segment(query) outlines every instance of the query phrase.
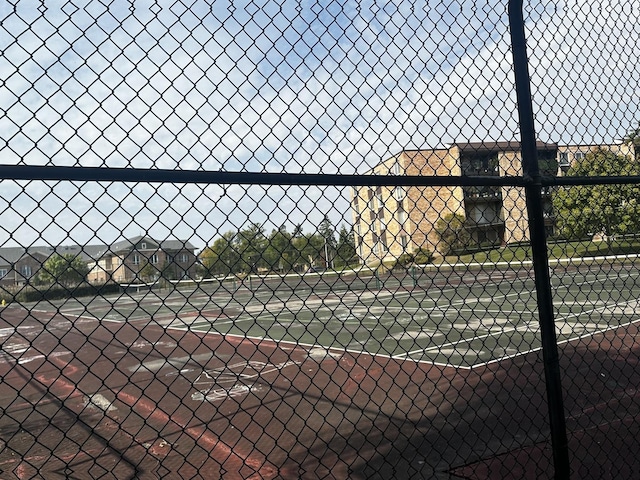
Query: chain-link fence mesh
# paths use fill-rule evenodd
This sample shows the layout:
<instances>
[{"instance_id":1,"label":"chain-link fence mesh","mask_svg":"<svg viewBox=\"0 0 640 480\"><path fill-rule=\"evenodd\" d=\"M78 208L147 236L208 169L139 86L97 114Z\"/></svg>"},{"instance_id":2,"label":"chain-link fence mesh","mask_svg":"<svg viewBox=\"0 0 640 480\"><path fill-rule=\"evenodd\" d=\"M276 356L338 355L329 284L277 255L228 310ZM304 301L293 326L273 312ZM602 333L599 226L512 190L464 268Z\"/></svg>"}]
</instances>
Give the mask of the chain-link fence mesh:
<instances>
[{"instance_id":1,"label":"chain-link fence mesh","mask_svg":"<svg viewBox=\"0 0 640 480\"><path fill-rule=\"evenodd\" d=\"M0 465L1 478L598 478L638 478L640 396L638 330L640 199L639 9L633 2L504 2L174 1L59 2L15 0L0 5Z\"/></svg>"}]
</instances>

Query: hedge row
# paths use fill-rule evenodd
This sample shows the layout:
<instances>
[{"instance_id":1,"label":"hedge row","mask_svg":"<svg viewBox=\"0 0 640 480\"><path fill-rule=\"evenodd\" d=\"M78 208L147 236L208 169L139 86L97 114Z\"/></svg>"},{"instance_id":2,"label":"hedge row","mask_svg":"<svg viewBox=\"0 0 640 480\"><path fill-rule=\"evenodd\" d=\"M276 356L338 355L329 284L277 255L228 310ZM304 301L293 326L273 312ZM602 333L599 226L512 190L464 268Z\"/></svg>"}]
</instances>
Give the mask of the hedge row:
<instances>
[{"instance_id":1,"label":"hedge row","mask_svg":"<svg viewBox=\"0 0 640 480\"><path fill-rule=\"evenodd\" d=\"M35 302L45 300L52 300L68 298L73 298L99 296L120 292L120 286L116 283L111 283L96 285L85 283L74 287L67 288L59 285L51 286L25 286L19 289L12 291L5 289L0 290L0 301L4 299L6 303L14 301L21 302Z\"/></svg>"}]
</instances>

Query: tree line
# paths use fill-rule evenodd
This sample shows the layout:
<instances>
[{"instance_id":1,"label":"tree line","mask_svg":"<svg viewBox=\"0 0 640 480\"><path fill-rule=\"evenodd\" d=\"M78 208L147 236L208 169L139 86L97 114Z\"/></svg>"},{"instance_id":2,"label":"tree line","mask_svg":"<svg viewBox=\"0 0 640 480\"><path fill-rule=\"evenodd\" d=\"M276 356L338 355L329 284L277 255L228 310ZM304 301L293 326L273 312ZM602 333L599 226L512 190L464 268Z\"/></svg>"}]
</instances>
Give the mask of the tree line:
<instances>
[{"instance_id":1,"label":"tree line","mask_svg":"<svg viewBox=\"0 0 640 480\"><path fill-rule=\"evenodd\" d=\"M261 223L252 223L238 231L229 231L223 234L201 252L199 256L205 276L214 276L234 274L247 274L265 271L286 273L295 271L299 272L311 267L340 269L358 263L353 232L342 224L337 234L331 220L326 215L315 233L305 233L301 224L295 225L292 231L288 230L286 224L274 229L269 234Z\"/></svg>"}]
</instances>

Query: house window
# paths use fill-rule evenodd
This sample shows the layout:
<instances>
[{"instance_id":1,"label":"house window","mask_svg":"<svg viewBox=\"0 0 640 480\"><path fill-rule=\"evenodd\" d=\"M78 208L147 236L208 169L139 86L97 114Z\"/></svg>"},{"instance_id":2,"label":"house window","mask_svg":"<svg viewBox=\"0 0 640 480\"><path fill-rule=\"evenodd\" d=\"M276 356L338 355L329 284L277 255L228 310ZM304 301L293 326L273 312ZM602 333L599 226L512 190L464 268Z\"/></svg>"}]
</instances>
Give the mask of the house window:
<instances>
[{"instance_id":1,"label":"house window","mask_svg":"<svg viewBox=\"0 0 640 480\"><path fill-rule=\"evenodd\" d=\"M141 245L141 249L145 249L147 248L147 244L144 242L142 242Z\"/></svg>"},{"instance_id":2,"label":"house window","mask_svg":"<svg viewBox=\"0 0 640 480\"><path fill-rule=\"evenodd\" d=\"M585 153L583 152L576 152L574 155L574 157L576 161L580 161L584 159L585 155Z\"/></svg>"},{"instance_id":3,"label":"house window","mask_svg":"<svg viewBox=\"0 0 640 480\"><path fill-rule=\"evenodd\" d=\"M151 264L155 264L154 265L159 263L158 255L157 254L153 254L150 260Z\"/></svg>"},{"instance_id":4,"label":"house window","mask_svg":"<svg viewBox=\"0 0 640 480\"><path fill-rule=\"evenodd\" d=\"M133 257L133 264L135 265L139 265L140 263L140 256L138 254L134 254Z\"/></svg>"},{"instance_id":5,"label":"house window","mask_svg":"<svg viewBox=\"0 0 640 480\"><path fill-rule=\"evenodd\" d=\"M5 277L8 273L8 269L4 268L1 268L0 271L0 278L1 278Z\"/></svg>"},{"instance_id":6,"label":"house window","mask_svg":"<svg viewBox=\"0 0 640 480\"><path fill-rule=\"evenodd\" d=\"M30 265L23 265L21 268L21 275L26 278L27 278L31 277L32 273L32 269Z\"/></svg>"},{"instance_id":7,"label":"house window","mask_svg":"<svg viewBox=\"0 0 640 480\"><path fill-rule=\"evenodd\" d=\"M179 256L179 263L187 263L188 261L188 255L185 253L181 253Z\"/></svg>"},{"instance_id":8,"label":"house window","mask_svg":"<svg viewBox=\"0 0 640 480\"><path fill-rule=\"evenodd\" d=\"M405 198L406 194L405 188L402 186L396 186L394 192L394 196L396 200L401 201Z\"/></svg>"}]
</instances>

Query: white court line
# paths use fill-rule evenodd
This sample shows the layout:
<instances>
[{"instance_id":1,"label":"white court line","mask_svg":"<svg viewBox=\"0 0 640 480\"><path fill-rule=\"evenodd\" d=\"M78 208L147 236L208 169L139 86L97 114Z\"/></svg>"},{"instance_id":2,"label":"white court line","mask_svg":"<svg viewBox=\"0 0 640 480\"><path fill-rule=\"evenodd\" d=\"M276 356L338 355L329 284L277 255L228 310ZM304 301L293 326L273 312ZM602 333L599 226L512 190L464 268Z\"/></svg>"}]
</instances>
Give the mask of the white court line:
<instances>
[{"instance_id":1,"label":"white court line","mask_svg":"<svg viewBox=\"0 0 640 480\"><path fill-rule=\"evenodd\" d=\"M612 326L603 330L598 330L594 332L590 332L579 336L569 338L558 342L558 345L563 345L583 338L592 337L599 334L603 334L609 331L628 326L640 321L640 319L636 319L625 323ZM541 346L537 348L515 354L502 357L486 362L472 365L469 369L486 366L495 363L497 363L503 360L520 356L533 352L542 350Z\"/></svg>"},{"instance_id":2,"label":"white court line","mask_svg":"<svg viewBox=\"0 0 640 480\"><path fill-rule=\"evenodd\" d=\"M539 331L539 326L535 329L528 328L524 329L517 327L508 329L504 329L499 332L493 333L489 333L436 346L416 350L393 357L402 358L406 356L435 351L445 347L455 347L461 344L468 344L474 341L492 337L499 338L500 335L516 331ZM640 320L640 319L621 324L616 324L604 329L600 329L560 341L558 344L562 344L599 334L629 325ZM602 312L612 308L619 308L624 305L628 305L633 302L638 302L638 300L634 299L621 304L617 303L613 305L606 305L574 314L571 314L561 319L565 320L569 318L576 317L600 311ZM513 358L527 354L541 349L541 347L520 352L487 362L472 365L471 368L491 364L509 358Z\"/></svg>"},{"instance_id":3,"label":"white court line","mask_svg":"<svg viewBox=\"0 0 640 480\"><path fill-rule=\"evenodd\" d=\"M391 355L372 353L365 350L347 349L334 349L338 351L342 351L360 355L363 354L385 358L399 359L416 363L421 363L463 369L470 369L540 350L540 348L533 349L506 356L483 363L475 364L470 367L445 363L411 359L403 357L417 353L429 351L448 345L452 346L458 343L465 343L495 335L517 331L517 327L490 334L484 335L443 345L398 355ZM497 299L522 296L520 292L515 292L489 297L476 297L468 299L461 298L455 301L447 303L443 308L437 302L448 299L439 298L434 300L428 297L428 291L424 290L424 300L433 300L434 306L429 309L417 307L415 311L422 310L441 311L445 308L468 304L472 300L476 303L487 301L495 302ZM192 329L197 326L208 326L235 324L239 322L258 321L263 317L278 318L273 314L267 314L229 320L191 324L176 317L184 326L177 326L173 324L166 327L183 331ZM603 281L595 274L587 274L584 281L574 283L553 285L554 291L561 289L569 290L573 287L588 284L596 284ZM388 291L374 292L373 299L394 297L393 298L417 297L414 293L409 291ZM127 319L121 320L114 320L106 318L100 319L86 315L77 315L60 311L54 312L33 309L42 313L53 314L57 313L100 322L126 323ZM607 305L578 313L575 313L555 318L561 321L620 306L621 304ZM606 329L588 333L561 341L562 344L625 326L635 322L631 321L625 324L619 324ZM268 339L276 344L283 343L299 346L314 348L327 348L326 346L281 340ZM201 332L208 335L210 334L266 341L263 337L253 337L244 335L226 334L215 332ZM457 293L460 287L452 287L439 290L441 297L450 292ZM517 282L524 283L533 279L517 277L506 281L511 285ZM618 275L613 279L636 277L640 274L636 273L630 273L623 275ZM387 311L394 310L409 312L405 306L398 307L385 307ZM288 309L286 313L296 313L310 308L303 306L295 312ZM478 309L468 308L459 310L459 312L474 312ZM490 313L505 313L501 310L483 310ZM127 303L138 303L134 300L126 298ZM492 285L499 286L502 282L492 282ZM518 313L532 313L529 309ZM470 291L474 285L465 285ZM342 304L342 298L338 297L337 302ZM604 273L606 279L613 278ZM561 305L569 306L566 302ZM588 279L593 275L593 280ZM558 276L558 280L564 277Z\"/></svg>"}]
</instances>

